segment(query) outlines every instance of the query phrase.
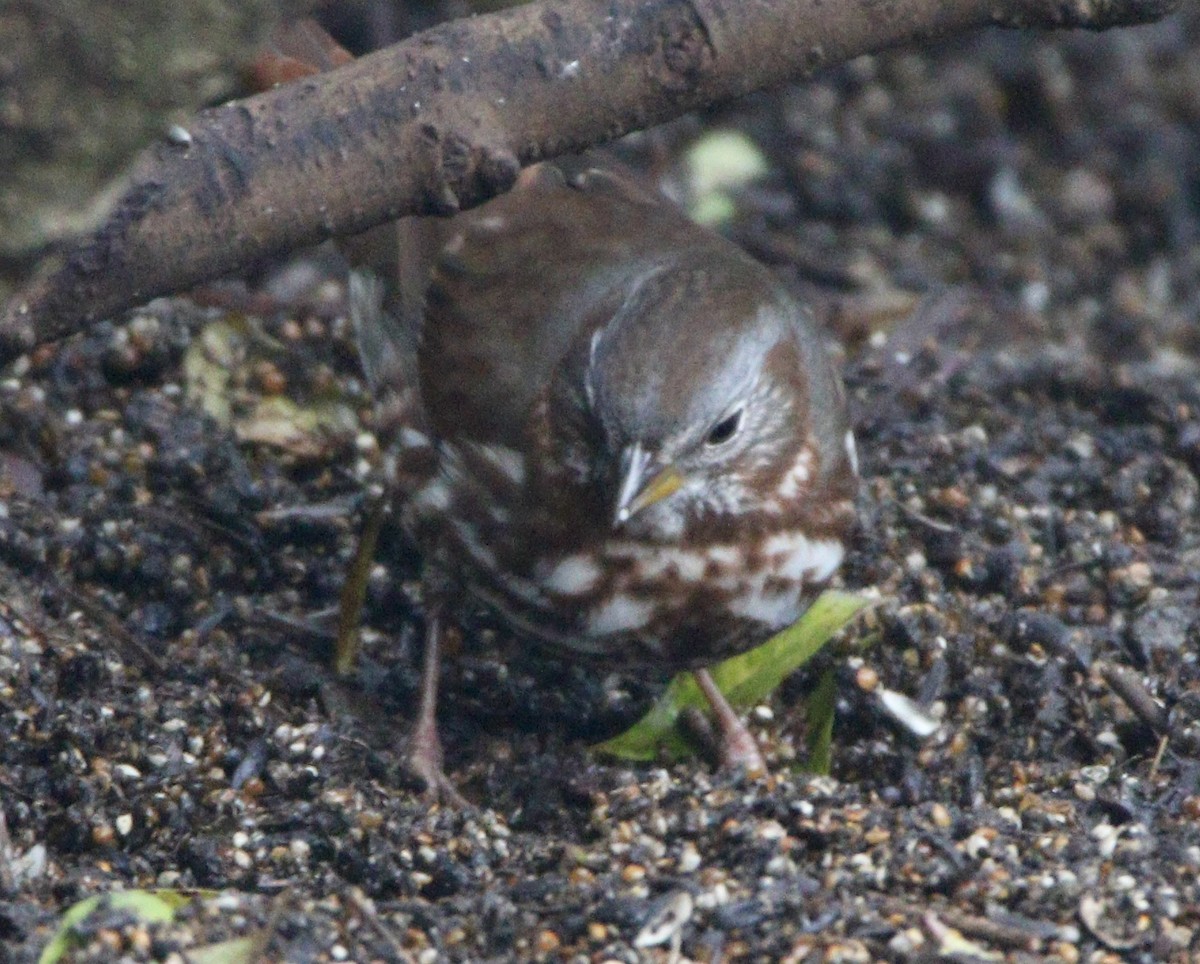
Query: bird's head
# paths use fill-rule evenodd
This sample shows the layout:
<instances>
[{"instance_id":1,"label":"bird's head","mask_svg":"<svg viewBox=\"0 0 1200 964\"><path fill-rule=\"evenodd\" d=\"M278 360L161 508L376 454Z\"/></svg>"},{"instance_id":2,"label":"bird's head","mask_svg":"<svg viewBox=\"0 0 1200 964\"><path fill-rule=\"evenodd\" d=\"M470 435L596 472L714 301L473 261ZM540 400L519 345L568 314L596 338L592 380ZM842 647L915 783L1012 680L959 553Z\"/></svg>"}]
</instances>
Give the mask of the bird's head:
<instances>
[{"instance_id":1,"label":"bird's head","mask_svg":"<svg viewBox=\"0 0 1200 964\"><path fill-rule=\"evenodd\" d=\"M758 272L746 272L748 279L702 266L652 269L632 286L620 308L591 334L585 379L587 401L599 427L600 460L610 485L613 525L671 538L693 517L715 518L777 508L811 490L818 468L829 461L828 448L844 457L841 396L831 363L803 308L774 284L762 285Z\"/></svg>"}]
</instances>

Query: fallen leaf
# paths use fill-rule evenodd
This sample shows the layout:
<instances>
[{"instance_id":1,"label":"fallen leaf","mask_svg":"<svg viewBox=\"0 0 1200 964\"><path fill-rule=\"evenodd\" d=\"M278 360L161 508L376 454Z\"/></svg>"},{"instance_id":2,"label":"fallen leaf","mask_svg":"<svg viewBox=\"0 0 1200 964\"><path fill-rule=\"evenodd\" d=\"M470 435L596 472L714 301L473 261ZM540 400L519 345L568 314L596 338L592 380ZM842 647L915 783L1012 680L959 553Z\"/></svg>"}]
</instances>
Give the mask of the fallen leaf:
<instances>
[{"instance_id":1,"label":"fallen leaf","mask_svg":"<svg viewBox=\"0 0 1200 964\"><path fill-rule=\"evenodd\" d=\"M92 914L100 909L127 911L140 921L147 923L166 923L173 919L177 910L198 895L194 891L154 890L132 890L96 895L78 902L66 911L57 931L43 950L37 964L55 964L78 940L77 928Z\"/></svg>"},{"instance_id":2,"label":"fallen leaf","mask_svg":"<svg viewBox=\"0 0 1200 964\"><path fill-rule=\"evenodd\" d=\"M868 604L867 598L840 592L827 591L820 596L798 622L754 649L724 661L712 670L712 677L734 708L745 709L761 701L795 670L807 662L847 623ZM680 713L691 706L707 712L708 704L690 672L675 677L647 714L626 732L593 747L595 751L622 759L644 761L657 759L661 754L672 760L685 758L694 752L676 725Z\"/></svg>"}]
</instances>

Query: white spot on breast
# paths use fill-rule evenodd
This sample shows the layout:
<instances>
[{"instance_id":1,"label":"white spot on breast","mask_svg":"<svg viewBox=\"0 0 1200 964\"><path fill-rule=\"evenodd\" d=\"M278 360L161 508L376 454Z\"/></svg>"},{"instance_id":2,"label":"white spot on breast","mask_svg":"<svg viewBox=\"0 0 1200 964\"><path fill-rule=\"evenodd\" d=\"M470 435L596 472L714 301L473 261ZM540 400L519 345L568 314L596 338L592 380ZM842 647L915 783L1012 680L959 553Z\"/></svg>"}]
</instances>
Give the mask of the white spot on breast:
<instances>
[{"instance_id":1,"label":"white spot on breast","mask_svg":"<svg viewBox=\"0 0 1200 964\"><path fill-rule=\"evenodd\" d=\"M668 573L686 582L697 582L703 577L707 560L703 554L669 546L628 542L609 543L605 551L606 558L622 562L631 561L636 565L634 582L654 580Z\"/></svg>"},{"instance_id":2,"label":"white spot on breast","mask_svg":"<svg viewBox=\"0 0 1200 964\"><path fill-rule=\"evenodd\" d=\"M706 567L706 562L703 556L697 553L674 550L667 555L667 568L673 571L685 582L697 582L702 578Z\"/></svg>"},{"instance_id":3,"label":"white spot on breast","mask_svg":"<svg viewBox=\"0 0 1200 964\"><path fill-rule=\"evenodd\" d=\"M802 611L802 601L806 588L829 578L840 563L844 553L841 543L834 540L813 540L798 532L779 532L766 539L762 547L763 565L755 571L741 573L741 580L721 579L733 593L728 607L733 614L762 623L775 630L796 621Z\"/></svg>"},{"instance_id":4,"label":"white spot on breast","mask_svg":"<svg viewBox=\"0 0 1200 964\"><path fill-rule=\"evenodd\" d=\"M547 591L569 596L578 596L586 594L592 590L603 573L592 554L576 553L565 557L555 564L541 580L541 584Z\"/></svg>"},{"instance_id":5,"label":"white spot on breast","mask_svg":"<svg viewBox=\"0 0 1200 964\"><path fill-rule=\"evenodd\" d=\"M600 636L636 631L645 627L649 622L655 608L653 603L648 600L635 598L627 594L621 593L613 596L605 602L591 610L586 621L586 629L589 635Z\"/></svg>"},{"instance_id":6,"label":"white spot on breast","mask_svg":"<svg viewBox=\"0 0 1200 964\"><path fill-rule=\"evenodd\" d=\"M829 578L841 563L844 553L843 545L835 540L811 540L803 534L795 532L783 532L770 536L763 545L763 553L770 567L771 574L781 578L797 581L807 578L815 582L821 582Z\"/></svg>"},{"instance_id":7,"label":"white spot on breast","mask_svg":"<svg viewBox=\"0 0 1200 964\"><path fill-rule=\"evenodd\" d=\"M801 609L800 602L803 587L798 583L794 588L769 592L764 590L762 579L753 582L740 594L732 599L728 609L735 615L762 623L773 628L783 627L792 623L799 617Z\"/></svg>"},{"instance_id":8,"label":"white spot on breast","mask_svg":"<svg viewBox=\"0 0 1200 964\"><path fill-rule=\"evenodd\" d=\"M793 499L801 493L809 480L811 475L813 454L811 448L806 446L801 449L793 463L784 474L777 489L779 496L785 499Z\"/></svg>"},{"instance_id":9,"label":"white spot on breast","mask_svg":"<svg viewBox=\"0 0 1200 964\"><path fill-rule=\"evenodd\" d=\"M743 556L741 550L734 545L722 544L715 544L707 547L704 551L705 558L721 567L732 570L741 567L743 563Z\"/></svg>"},{"instance_id":10,"label":"white spot on breast","mask_svg":"<svg viewBox=\"0 0 1200 964\"><path fill-rule=\"evenodd\" d=\"M855 439L852 431L848 430L845 435L844 441L845 449L853 471L856 476L859 472L859 466Z\"/></svg>"},{"instance_id":11,"label":"white spot on breast","mask_svg":"<svg viewBox=\"0 0 1200 964\"><path fill-rule=\"evenodd\" d=\"M677 540L682 536L686 523L685 514L668 499L651 506L640 515L645 516L657 538L664 540Z\"/></svg>"}]
</instances>

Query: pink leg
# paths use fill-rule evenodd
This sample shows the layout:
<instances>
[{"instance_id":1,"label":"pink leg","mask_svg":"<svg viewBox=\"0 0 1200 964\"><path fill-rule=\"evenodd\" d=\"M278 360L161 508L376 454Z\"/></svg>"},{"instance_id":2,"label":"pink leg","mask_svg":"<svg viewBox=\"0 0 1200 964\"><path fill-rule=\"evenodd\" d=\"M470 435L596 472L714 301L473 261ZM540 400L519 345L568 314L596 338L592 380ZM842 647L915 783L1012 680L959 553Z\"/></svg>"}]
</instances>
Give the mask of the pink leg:
<instances>
[{"instance_id":1,"label":"pink leg","mask_svg":"<svg viewBox=\"0 0 1200 964\"><path fill-rule=\"evenodd\" d=\"M440 668L442 622L440 613L435 610L427 614L425 640L417 721L411 737L406 763L410 770L425 783L427 794L454 805L464 807L468 805L444 772L442 747L438 731L436 713Z\"/></svg>"},{"instance_id":2,"label":"pink leg","mask_svg":"<svg viewBox=\"0 0 1200 964\"><path fill-rule=\"evenodd\" d=\"M723 769L744 769L749 775L757 777L767 774L766 765L756 741L743 722L722 694L707 670L695 670L693 676L712 708L720 739L719 754L720 764Z\"/></svg>"}]
</instances>

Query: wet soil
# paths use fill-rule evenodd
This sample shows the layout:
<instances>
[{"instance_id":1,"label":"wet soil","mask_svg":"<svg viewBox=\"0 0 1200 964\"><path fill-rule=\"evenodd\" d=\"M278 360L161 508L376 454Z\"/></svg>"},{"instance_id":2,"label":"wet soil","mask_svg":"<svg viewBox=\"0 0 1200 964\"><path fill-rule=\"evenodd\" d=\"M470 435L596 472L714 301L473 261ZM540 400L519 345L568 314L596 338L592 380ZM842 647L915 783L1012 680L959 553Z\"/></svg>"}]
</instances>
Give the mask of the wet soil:
<instances>
[{"instance_id":1,"label":"wet soil","mask_svg":"<svg viewBox=\"0 0 1200 964\"><path fill-rule=\"evenodd\" d=\"M768 177L736 194L731 234L780 272L841 336L862 468L861 524L840 582L880 600L824 660L840 686L831 776L796 771L810 670L751 715L773 767L761 782L721 775L701 760L666 767L612 764L586 748L635 719L662 681L607 675L542 656L472 619L446 675L442 716L450 770L473 809L431 806L398 766L415 699L420 613L417 563L400 533L386 527L368 592L364 652L356 679L336 683L328 670L332 624L377 452L346 326L332 302L260 312L237 323L274 347L271 363L234 356L229 367L233 416L271 394L305 403L337 393L357 424L296 443L261 431L251 440L203 413L186 389L188 346L230 311L167 301L19 361L0 384L0 802L0 960L32 961L69 905L98 892L161 887L221 892L152 927L114 909L94 916L73 959L186 960L186 950L238 935L259 935L265 960L668 960L671 947L636 948L656 927L690 960L1186 960L1200 950L1200 18L1195 11L1157 26L1099 36L996 33L861 61L685 125L661 141L669 148L716 125L749 133L771 162ZM937 722L932 735L915 734L912 715Z\"/></svg>"}]
</instances>

